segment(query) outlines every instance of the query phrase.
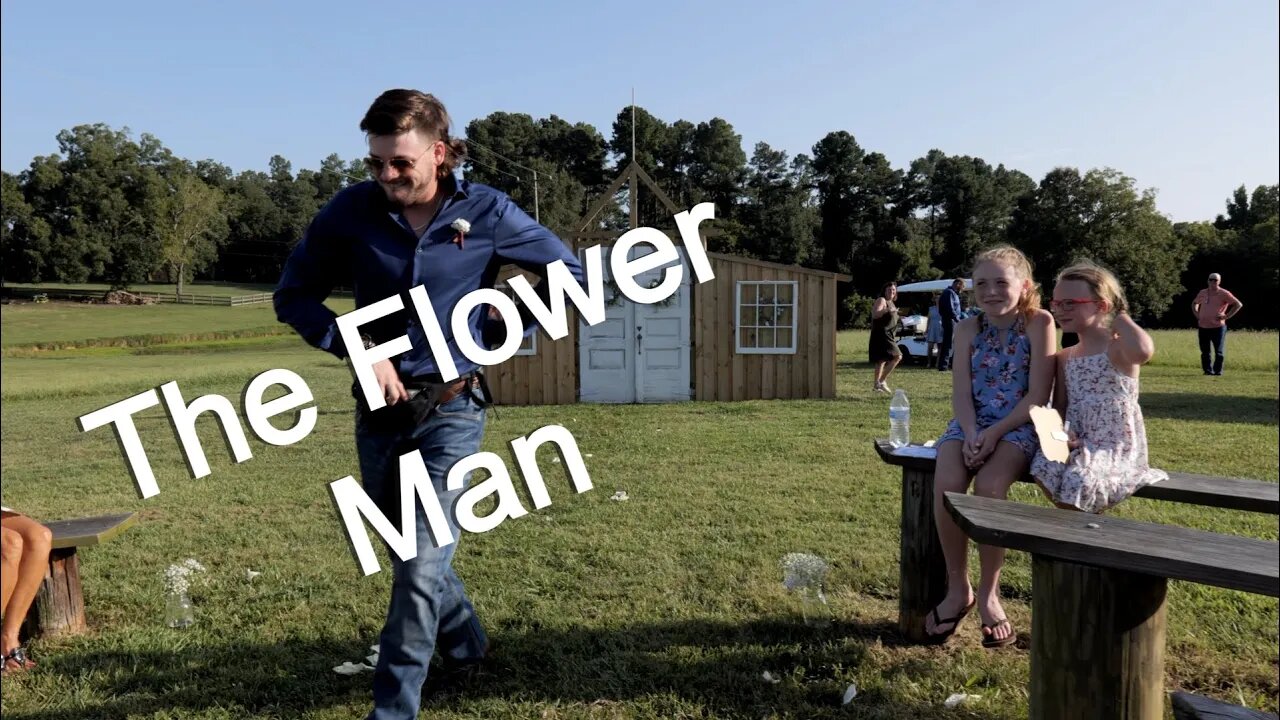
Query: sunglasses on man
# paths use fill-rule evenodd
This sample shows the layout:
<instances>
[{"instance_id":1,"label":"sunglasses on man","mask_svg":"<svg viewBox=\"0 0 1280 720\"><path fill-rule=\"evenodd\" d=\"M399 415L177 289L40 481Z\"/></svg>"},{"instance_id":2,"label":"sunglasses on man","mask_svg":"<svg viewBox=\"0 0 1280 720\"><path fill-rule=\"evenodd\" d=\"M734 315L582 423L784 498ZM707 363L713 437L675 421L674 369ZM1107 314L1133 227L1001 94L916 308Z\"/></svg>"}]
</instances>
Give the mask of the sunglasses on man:
<instances>
[{"instance_id":1,"label":"sunglasses on man","mask_svg":"<svg viewBox=\"0 0 1280 720\"><path fill-rule=\"evenodd\" d=\"M365 165L375 174L380 174L387 165L399 173L404 173L412 169L416 164L431 148L430 146L412 160L398 156L387 160L372 156L366 157L364 160Z\"/></svg>"}]
</instances>

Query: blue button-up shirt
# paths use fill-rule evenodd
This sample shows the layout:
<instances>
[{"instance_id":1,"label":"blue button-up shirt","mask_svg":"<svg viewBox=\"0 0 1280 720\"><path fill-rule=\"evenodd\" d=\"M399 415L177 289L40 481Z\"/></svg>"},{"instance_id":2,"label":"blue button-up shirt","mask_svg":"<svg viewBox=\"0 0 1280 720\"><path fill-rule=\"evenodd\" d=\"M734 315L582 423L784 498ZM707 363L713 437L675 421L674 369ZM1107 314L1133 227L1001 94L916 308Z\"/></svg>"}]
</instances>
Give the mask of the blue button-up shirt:
<instances>
[{"instance_id":1,"label":"blue button-up shirt","mask_svg":"<svg viewBox=\"0 0 1280 720\"><path fill-rule=\"evenodd\" d=\"M447 194L437 214L420 239L390 203L377 183L370 180L342 190L319 211L290 255L273 297L277 318L293 327L308 343L344 359L347 353L333 312L322 303L336 286L349 283L354 289L357 309L399 294L405 309L362 326L362 331L381 343L406 334L414 347L396 359L402 377L432 375L440 372L407 291L423 285L459 374L478 368L458 349L449 315L462 296L479 288L492 288L502 265L512 264L545 277L547 265L561 259L580 284L584 282L581 264L561 239L527 215L508 196L490 187L454 178L443 180L440 191ZM485 329L489 321L485 304L472 309L467 324L477 345L486 348ZM449 226L459 218L471 224L460 247L455 241L458 232ZM535 326L526 320L526 334Z\"/></svg>"}]
</instances>

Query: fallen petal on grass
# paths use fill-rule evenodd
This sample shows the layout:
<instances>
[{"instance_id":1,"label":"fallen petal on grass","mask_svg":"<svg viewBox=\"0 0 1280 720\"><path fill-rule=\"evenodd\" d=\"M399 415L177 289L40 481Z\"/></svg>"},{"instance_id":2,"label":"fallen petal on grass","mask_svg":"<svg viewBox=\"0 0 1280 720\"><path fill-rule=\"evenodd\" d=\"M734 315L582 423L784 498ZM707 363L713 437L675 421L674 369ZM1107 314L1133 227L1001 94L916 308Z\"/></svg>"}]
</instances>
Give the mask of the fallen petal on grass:
<instances>
[{"instance_id":1,"label":"fallen petal on grass","mask_svg":"<svg viewBox=\"0 0 1280 720\"><path fill-rule=\"evenodd\" d=\"M949 696L944 702L944 707L951 709L957 707L962 704L978 700L982 696L957 693Z\"/></svg>"}]
</instances>

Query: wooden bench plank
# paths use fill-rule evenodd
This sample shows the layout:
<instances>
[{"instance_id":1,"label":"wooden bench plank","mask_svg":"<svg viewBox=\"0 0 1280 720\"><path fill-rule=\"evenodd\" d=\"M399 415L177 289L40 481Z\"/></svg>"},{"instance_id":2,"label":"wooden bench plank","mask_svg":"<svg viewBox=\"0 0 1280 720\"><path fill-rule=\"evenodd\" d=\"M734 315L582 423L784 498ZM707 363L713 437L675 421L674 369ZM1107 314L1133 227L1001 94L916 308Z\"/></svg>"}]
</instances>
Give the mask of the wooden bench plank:
<instances>
[{"instance_id":1,"label":"wooden bench plank","mask_svg":"<svg viewBox=\"0 0 1280 720\"><path fill-rule=\"evenodd\" d=\"M1184 692L1176 692L1171 694L1171 702L1175 720L1278 720L1277 715L1218 701L1213 699Z\"/></svg>"},{"instance_id":2,"label":"wooden bench plank","mask_svg":"<svg viewBox=\"0 0 1280 720\"><path fill-rule=\"evenodd\" d=\"M1280 515L1280 484L1250 479L1228 478L1170 471L1168 480L1141 488L1135 493L1137 497L1228 509L1249 511ZM875 449L885 463L908 469L932 473L936 466L936 449L911 445L911 455L896 455L887 440L879 439L875 441ZM1019 479L1025 482L1035 482L1029 474Z\"/></svg>"},{"instance_id":3,"label":"wooden bench plank","mask_svg":"<svg viewBox=\"0 0 1280 720\"><path fill-rule=\"evenodd\" d=\"M136 523L138 513L123 513L42 523L53 532L52 548L57 549L98 545L108 541Z\"/></svg>"},{"instance_id":4,"label":"wooden bench plank","mask_svg":"<svg viewBox=\"0 0 1280 720\"><path fill-rule=\"evenodd\" d=\"M958 524L976 541L1074 563L1194 582L1280 598L1280 543L1092 514L1034 506L1017 502L946 492L945 505Z\"/></svg>"}]
</instances>

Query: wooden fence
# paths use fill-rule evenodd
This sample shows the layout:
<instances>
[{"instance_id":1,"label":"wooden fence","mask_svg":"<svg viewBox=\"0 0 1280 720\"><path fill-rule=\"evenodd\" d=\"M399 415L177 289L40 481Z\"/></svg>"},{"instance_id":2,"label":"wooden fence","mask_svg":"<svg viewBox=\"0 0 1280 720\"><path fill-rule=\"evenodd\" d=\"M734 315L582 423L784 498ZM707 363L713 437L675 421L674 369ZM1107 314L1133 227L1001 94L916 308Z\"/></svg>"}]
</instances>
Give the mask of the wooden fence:
<instances>
[{"instance_id":1,"label":"wooden fence","mask_svg":"<svg viewBox=\"0 0 1280 720\"><path fill-rule=\"evenodd\" d=\"M131 292L130 294L159 303L164 303L227 306L231 307L272 302L273 293L267 292L232 296L186 293ZM4 297L38 300L42 298L48 300L54 299L76 301L102 300L107 291L62 288L16 287L9 286L3 289ZM337 290L330 294L335 297L352 297L350 290Z\"/></svg>"}]
</instances>

